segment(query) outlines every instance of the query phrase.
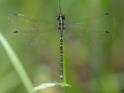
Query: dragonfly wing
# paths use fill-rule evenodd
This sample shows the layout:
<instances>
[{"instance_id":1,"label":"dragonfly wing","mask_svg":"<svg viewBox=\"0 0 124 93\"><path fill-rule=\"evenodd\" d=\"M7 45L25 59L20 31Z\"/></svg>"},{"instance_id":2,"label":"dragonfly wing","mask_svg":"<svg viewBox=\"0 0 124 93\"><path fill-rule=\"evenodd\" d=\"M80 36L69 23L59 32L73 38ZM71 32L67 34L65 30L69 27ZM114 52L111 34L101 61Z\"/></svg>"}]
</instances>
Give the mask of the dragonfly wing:
<instances>
[{"instance_id":1,"label":"dragonfly wing","mask_svg":"<svg viewBox=\"0 0 124 93\"><path fill-rule=\"evenodd\" d=\"M16 33L20 32L18 33L32 33L32 34L40 32L43 33L49 31L50 32L52 32L48 30L52 29L51 30L56 28L56 23L54 22L49 22L35 18L28 17L20 13L19 14L15 14L11 15L8 17L9 21L10 24L13 29L12 28L13 31L12 32Z\"/></svg>"},{"instance_id":2,"label":"dragonfly wing","mask_svg":"<svg viewBox=\"0 0 124 93\"><path fill-rule=\"evenodd\" d=\"M10 34L11 32L13 36L18 38L17 39L17 40L20 39L18 40L24 39L28 41L28 40L30 41L38 44L39 42L39 44L45 42L43 43L47 43L46 41L56 40L56 39L59 35L58 30L57 32L57 27L56 23L52 22L44 21L39 19L31 18L26 17L21 14L17 15L19 16L15 15L17 16L13 15L9 16L8 20L9 18L10 30Z\"/></svg>"},{"instance_id":3,"label":"dragonfly wing","mask_svg":"<svg viewBox=\"0 0 124 93\"><path fill-rule=\"evenodd\" d=\"M107 17L103 15L102 17L100 16L94 17L96 16L92 16L88 18L84 18L84 19L77 22L77 20L71 21L73 20L67 20L66 23L65 31L64 32L67 38L69 38L69 40L72 40L78 38L76 39L80 38L79 40L83 39L83 40L87 38L88 37L95 36L99 38L97 39L104 39L110 37L111 37L111 33L109 27L109 25L102 24L103 22L104 24L107 18L105 18Z\"/></svg>"},{"instance_id":4,"label":"dragonfly wing","mask_svg":"<svg viewBox=\"0 0 124 93\"><path fill-rule=\"evenodd\" d=\"M78 19L74 18L73 21L70 16L69 19L67 17L66 20L67 18L66 23L65 29L68 31L71 31L71 33L79 33L81 35L86 35L84 33L90 34L95 33L100 34L98 35L103 35L111 33L109 31L109 25L108 25L104 22L109 18L107 14L106 16L104 13L100 13L102 14L97 15L99 14L94 15L86 16L88 17L82 16L82 18L76 18ZM72 16L73 18L73 15Z\"/></svg>"},{"instance_id":5,"label":"dragonfly wing","mask_svg":"<svg viewBox=\"0 0 124 93\"><path fill-rule=\"evenodd\" d=\"M91 34L96 33L94 34L99 34L100 36L103 35L103 36L110 33L109 30L110 26L107 22L109 18L110 19L112 15L111 14L109 11L105 11L100 8L97 7L99 7L99 3L98 5L92 6L94 4L89 5L89 1L74 0L70 0L66 1L62 1L62 4L64 8L63 11L65 15L66 19L65 25L66 23L65 29L71 33L79 33L79 35L86 35L83 33Z\"/></svg>"}]
</instances>

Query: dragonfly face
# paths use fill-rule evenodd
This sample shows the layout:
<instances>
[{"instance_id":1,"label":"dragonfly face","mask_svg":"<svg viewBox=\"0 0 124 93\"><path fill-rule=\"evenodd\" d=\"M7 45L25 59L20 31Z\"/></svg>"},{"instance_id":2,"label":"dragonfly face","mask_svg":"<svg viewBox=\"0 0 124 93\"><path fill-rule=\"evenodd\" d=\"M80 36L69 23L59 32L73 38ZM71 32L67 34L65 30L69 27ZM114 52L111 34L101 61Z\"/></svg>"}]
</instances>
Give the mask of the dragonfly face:
<instances>
[{"instance_id":1,"label":"dragonfly face","mask_svg":"<svg viewBox=\"0 0 124 93\"><path fill-rule=\"evenodd\" d=\"M65 16L64 15L60 13L57 17L58 22L60 19L65 20Z\"/></svg>"}]
</instances>

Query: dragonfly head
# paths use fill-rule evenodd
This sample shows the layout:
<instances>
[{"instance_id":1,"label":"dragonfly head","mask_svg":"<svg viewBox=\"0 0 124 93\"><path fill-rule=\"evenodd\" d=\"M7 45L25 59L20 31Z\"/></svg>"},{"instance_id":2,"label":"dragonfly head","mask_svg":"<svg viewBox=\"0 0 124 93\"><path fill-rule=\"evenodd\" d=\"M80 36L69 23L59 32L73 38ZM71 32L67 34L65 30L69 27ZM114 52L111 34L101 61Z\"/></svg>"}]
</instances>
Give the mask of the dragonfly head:
<instances>
[{"instance_id":1,"label":"dragonfly head","mask_svg":"<svg viewBox=\"0 0 124 93\"><path fill-rule=\"evenodd\" d=\"M63 19L64 21L65 19L65 18L64 14L61 14L61 13L57 16L57 20Z\"/></svg>"}]
</instances>

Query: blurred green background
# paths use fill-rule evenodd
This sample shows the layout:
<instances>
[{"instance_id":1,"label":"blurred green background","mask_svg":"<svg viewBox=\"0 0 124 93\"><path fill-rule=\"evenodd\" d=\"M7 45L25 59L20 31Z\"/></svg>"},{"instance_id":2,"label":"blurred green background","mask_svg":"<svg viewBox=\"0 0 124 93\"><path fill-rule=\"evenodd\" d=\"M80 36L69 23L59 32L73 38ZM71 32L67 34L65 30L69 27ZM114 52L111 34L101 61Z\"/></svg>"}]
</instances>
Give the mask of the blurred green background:
<instances>
[{"instance_id":1,"label":"blurred green background","mask_svg":"<svg viewBox=\"0 0 124 93\"><path fill-rule=\"evenodd\" d=\"M68 83L72 85L72 87L67 89L65 93L124 93L124 41L123 43L124 35L123 30L124 14L123 10L124 6L124 0L61 0L61 5L62 11L66 18L66 28L64 32L64 59L67 65L66 67L67 79ZM56 17L59 13L58 2L57 0L0 0L0 30L9 42L14 50L17 54L20 59L34 86L38 85L45 82L55 82L53 81L61 82L59 78L59 32L57 29L57 22ZM25 88L13 66L10 61L3 47L0 44L0 93L27 93ZM52 88L48 89L39 91L39 93L64 93L64 88Z\"/></svg>"}]
</instances>

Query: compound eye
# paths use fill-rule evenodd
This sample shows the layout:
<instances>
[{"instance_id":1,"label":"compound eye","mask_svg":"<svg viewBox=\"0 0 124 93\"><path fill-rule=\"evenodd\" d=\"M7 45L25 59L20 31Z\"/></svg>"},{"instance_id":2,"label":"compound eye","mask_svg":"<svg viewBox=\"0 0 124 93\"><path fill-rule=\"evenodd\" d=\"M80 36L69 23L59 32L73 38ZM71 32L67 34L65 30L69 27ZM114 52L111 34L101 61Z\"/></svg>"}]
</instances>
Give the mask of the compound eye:
<instances>
[{"instance_id":1,"label":"compound eye","mask_svg":"<svg viewBox=\"0 0 124 93\"><path fill-rule=\"evenodd\" d=\"M61 16L63 20L65 20L65 16L63 15Z\"/></svg>"},{"instance_id":2,"label":"compound eye","mask_svg":"<svg viewBox=\"0 0 124 93\"><path fill-rule=\"evenodd\" d=\"M60 16L57 16L57 20L60 20Z\"/></svg>"}]
</instances>

